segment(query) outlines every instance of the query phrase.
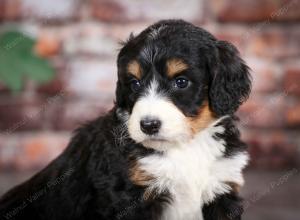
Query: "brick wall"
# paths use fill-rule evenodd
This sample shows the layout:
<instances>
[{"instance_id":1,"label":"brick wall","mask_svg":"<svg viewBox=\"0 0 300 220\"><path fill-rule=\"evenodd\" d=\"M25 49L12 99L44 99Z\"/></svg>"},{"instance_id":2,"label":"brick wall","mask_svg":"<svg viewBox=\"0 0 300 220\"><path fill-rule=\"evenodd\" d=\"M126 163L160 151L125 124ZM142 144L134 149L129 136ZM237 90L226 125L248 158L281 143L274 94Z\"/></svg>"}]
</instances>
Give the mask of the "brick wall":
<instances>
[{"instance_id":1,"label":"brick wall","mask_svg":"<svg viewBox=\"0 0 300 220\"><path fill-rule=\"evenodd\" d=\"M63 0L0 0L0 29L12 25L17 25L24 33L34 36L38 39L35 49L40 55L49 58L56 69L56 79L47 85L39 86L27 81L24 91L18 95L11 94L5 86L0 84L0 170L13 169L22 170L42 167L62 151L68 142L72 130L82 123L110 109L113 104L116 75L116 57L119 47L118 42L127 38L130 32L137 33L150 24L160 19L173 18L182 18L205 28L221 39L230 41L236 45L252 70L254 83L252 97L239 111L244 138L249 143L252 156L252 166L259 168L278 168L297 165L300 147L300 6L300 0L189 0L155 0L151 1L141 0Z\"/></svg>"}]
</instances>

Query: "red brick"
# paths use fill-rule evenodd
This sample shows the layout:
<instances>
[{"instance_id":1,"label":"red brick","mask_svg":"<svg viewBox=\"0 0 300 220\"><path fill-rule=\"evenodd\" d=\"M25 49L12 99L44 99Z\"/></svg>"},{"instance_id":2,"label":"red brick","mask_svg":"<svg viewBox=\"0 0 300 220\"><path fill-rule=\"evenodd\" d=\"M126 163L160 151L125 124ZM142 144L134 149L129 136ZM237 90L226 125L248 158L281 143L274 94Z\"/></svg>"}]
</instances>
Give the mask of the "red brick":
<instances>
[{"instance_id":1,"label":"red brick","mask_svg":"<svg viewBox=\"0 0 300 220\"><path fill-rule=\"evenodd\" d=\"M248 144L250 154L251 158L250 162L250 166L261 169L262 168L267 168L276 169L288 167L294 167L298 165L299 152L298 152L296 143L292 142L292 139L288 133L282 130L261 131L259 130L246 130L242 133L244 134L244 139Z\"/></svg>"},{"instance_id":2,"label":"red brick","mask_svg":"<svg viewBox=\"0 0 300 220\"><path fill-rule=\"evenodd\" d=\"M99 59L82 58L78 59L74 59L70 64L70 72L69 79L67 83L66 90L71 96L78 97L84 97L88 99L94 98L99 99L112 99L114 96L117 77L117 70L115 60L111 59L102 59L100 62Z\"/></svg>"},{"instance_id":3,"label":"red brick","mask_svg":"<svg viewBox=\"0 0 300 220\"><path fill-rule=\"evenodd\" d=\"M20 97L10 97L1 101L0 108L1 123L0 126L1 131L5 133L11 133L22 130L27 129L40 129L42 126L40 122L42 121L42 115L38 108L43 104L41 100L34 99L28 100L23 99Z\"/></svg>"},{"instance_id":4,"label":"red brick","mask_svg":"<svg viewBox=\"0 0 300 220\"><path fill-rule=\"evenodd\" d=\"M106 25L97 25L93 22L86 22L78 26L78 25L71 26L67 29L60 31L60 34L62 39L63 53L67 56L74 56L95 57L100 57L102 58L111 57L115 58L117 56L117 52L120 47L118 43L122 38L119 36L113 36L113 30L116 25L112 24ZM48 33L52 31L44 31ZM130 35L126 35L125 39ZM126 31L123 29L124 33Z\"/></svg>"},{"instance_id":5,"label":"red brick","mask_svg":"<svg viewBox=\"0 0 300 220\"><path fill-rule=\"evenodd\" d=\"M62 117L61 115L63 114L65 102L67 102L67 99L68 97L66 93L62 93L64 92L63 90L61 93L57 93L57 95L53 95L49 100L49 103L45 109L44 114L43 128L46 130L57 130L57 126L55 125L59 124Z\"/></svg>"},{"instance_id":6,"label":"red brick","mask_svg":"<svg viewBox=\"0 0 300 220\"><path fill-rule=\"evenodd\" d=\"M50 95L54 95L58 93L64 89L64 83L59 74L56 74L55 78L48 83L40 86L38 87L37 92L40 93Z\"/></svg>"},{"instance_id":7,"label":"red brick","mask_svg":"<svg viewBox=\"0 0 300 220\"><path fill-rule=\"evenodd\" d=\"M271 19L273 19L277 21L299 21L300 19L300 2L297 0L281 0L280 3L280 7L275 11L271 14Z\"/></svg>"},{"instance_id":8,"label":"red brick","mask_svg":"<svg viewBox=\"0 0 300 220\"><path fill-rule=\"evenodd\" d=\"M247 43L248 47L248 52L257 56L278 59L294 57L300 56L300 45L299 41L300 37L300 29L283 27L281 28L273 28L263 27L260 29L254 30L254 33Z\"/></svg>"},{"instance_id":9,"label":"red brick","mask_svg":"<svg viewBox=\"0 0 300 220\"><path fill-rule=\"evenodd\" d=\"M239 117L240 115L242 125L247 127L262 128L278 128L284 126L284 110L286 105L285 100L288 94L284 93L279 93L275 95L260 96L253 94L251 98L245 103L241 107L238 112Z\"/></svg>"},{"instance_id":10,"label":"red brick","mask_svg":"<svg viewBox=\"0 0 300 220\"><path fill-rule=\"evenodd\" d=\"M65 89L67 78L67 67L65 63L65 60L62 60L62 58L59 58L51 61L54 61L52 62L56 72L54 77L51 81L39 86L38 85L37 92L40 94L50 96L54 96L60 93L63 93Z\"/></svg>"},{"instance_id":11,"label":"red brick","mask_svg":"<svg viewBox=\"0 0 300 220\"><path fill-rule=\"evenodd\" d=\"M34 49L35 53L42 57L50 57L56 55L60 52L61 47L60 43L61 44L60 40L57 37L53 36L45 35L42 35L38 36L36 44Z\"/></svg>"},{"instance_id":12,"label":"red brick","mask_svg":"<svg viewBox=\"0 0 300 220\"><path fill-rule=\"evenodd\" d=\"M87 122L92 120L108 112L112 108L113 104L113 99L104 99L98 98L100 99L94 99L71 100L65 103L62 111L54 117L51 121L56 123L54 129L63 130L73 130L86 123Z\"/></svg>"},{"instance_id":13,"label":"red brick","mask_svg":"<svg viewBox=\"0 0 300 220\"><path fill-rule=\"evenodd\" d=\"M274 63L257 59L246 58L245 60L247 64L250 68L251 69L252 83L252 93L260 92L261 93L268 93L278 91L282 90L281 89L281 80L280 67Z\"/></svg>"},{"instance_id":14,"label":"red brick","mask_svg":"<svg viewBox=\"0 0 300 220\"><path fill-rule=\"evenodd\" d=\"M261 21L269 23L276 21L289 21L300 20L300 5L298 0L281 0L277 1L271 0L241 0L237 1L233 0L213 0L211 3L211 7L212 11L218 20L224 22L256 22Z\"/></svg>"},{"instance_id":15,"label":"red brick","mask_svg":"<svg viewBox=\"0 0 300 220\"><path fill-rule=\"evenodd\" d=\"M238 27L234 26L227 26L223 27L217 28L214 30L210 30L208 26L208 30L213 34L220 40L224 40L229 42L233 44L239 51L242 55L244 53L245 47L244 49L245 44L244 39L243 37L246 30L243 28Z\"/></svg>"},{"instance_id":16,"label":"red brick","mask_svg":"<svg viewBox=\"0 0 300 220\"><path fill-rule=\"evenodd\" d=\"M122 23L130 21L131 22L151 21L152 22L157 21L161 19L180 18L190 21L201 21L203 18L203 6L202 1L196 0L190 0L188 4L185 0L162 1L153 1L150 3L146 0L141 0L137 2L129 0L118 1L114 0L91 0L91 7L92 15L102 21L111 22L122 22Z\"/></svg>"},{"instance_id":17,"label":"red brick","mask_svg":"<svg viewBox=\"0 0 300 220\"><path fill-rule=\"evenodd\" d=\"M4 83L0 81L0 94L3 95L3 94L8 95L10 92L8 88L4 85Z\"/></svg>"},{"instance_id":18,"label":"red brick","mask_svg":"<svg viewBox=\"0 0 300 220\"><path fill-rule=\"evenodd\" d=\"M5 15L4 17L5 11L5 2L4 1L0 1L0 20L1 20L5 19Z\"/></svg>"},{"instance_id":19,"label":"red brick","mask_svg":"<svg viewBox=\"0 0 300 220\"><path fill-rule=\"evenodd\" d=\"M290 93L291 94L297 95L300 96L300 62L294 64L292 64L285 67L284 74L284 89Z\"/></svg>"},{"instance_id":20,"label":"red brick","mask_svg":"<svg viewBox=\"0 0 300 220\"><path fill-rule=\"evenodd\" d=\"M96 18L102 21L111 22L118 22L123 21L123 23L126 19L125 10L121 4L119 4L119 2L112 0L91 0L91 5L92 15Z\"/></svg>"},{"instance_id":21,"label":"red brick","mask_svg":"<svg viewBox=\"0 0 300 220\"><path fill-rule=\"evenodd\" d=\"M0 5L0 21L1 19L6 20L15 20L21 18L21 1L19 0L1 0Z\"/></svg>"},{"instance_id":22,"label":"red brick","mask_svg":"<svg viewBox=\"0 0 300 220\"><path fill-rule=\"evenodd\" d=\"M79 9L79 1L77 0L67 0L69 1L54 0L48 1L50 0L42 0L38 1L30 0L23 0L22 3L22 13L24 17L37 19L45 24L49 22L55 22L66 21L77 18L78 17L80 12Z\"/></svg>"},{"instance_id":23,"label":"red brick","mask_svg":"<svg viewBox=\"0 0 300 220\"><path fill-rule=\"evenodd\" d=\"M11 130L15 130L18 126L17 127L18 122L22 121L23 115L21 111L20 110L22 105L20 101L10 101L10 103L6 103L8 102L4 99L8 99L7 98L1 97L0 108L0 117L1 122L0 127L2 133L5 132L10 132ZM10 99L12 98L10 97L9 97ZM15 125L15 126L12 125L16 124Z\"/></svg>"},{"instance_id":24,"label":"red brick","mask_svg":"<svg viewBox=\"0 0 300 220\"><path fill-rule=\"evenodd\" d=\"M273 67L267 67L263 69L257 70L253 66L253 75L252 73L253 81L253 90L251 91L264 92L272 92L277 90L278 88L279 83L277 78L276 77L272 68Z\"/></svg>"},{"instance_id":25,"label":"red brick","mask_svg":"<svg viewBox=\"0 0 300 220\"><path fill-rule=\"evenodd\" d=\"M3 98L0 103L0 122L1 120L0 128L0 132L4 134L9 134L21 131L28 130L39 130L47 127L47 118L48 110L53 108L52 106L60 102L64 97L64 93L62 92L55 95L46 97L39 97L35 96L31 98L26 98L21 96L15 97Z\"/></svg>"},{"instance_id":26,"label":"red brick","mask_svg":"<svg viewBox=\"0 0 300 220\"><path fill-rule=\"evenodd\" d=\"M286 123L288 127L300 127L300 101L298 98L298 102L289 105L289 106L286 110L285 115Z\"/></svg>"},{"instance_id":27,"label":"red brick","mask_svg":"<svg viewBox=\"0 0 300 220\"><path fill-rule=\"evenodd\" d=\"M126 25L122 24L117 24L115 23L111 25L108 31L108 35L113 38L120 42L121 41L126 41L132 32L135 36L136 35L139 33L149 25L149 22L133 22L131 23L127 23Z\"/></svg>"},{"instance_id":28,"label":"red brick","mask_svg":"<svg viewBox=\"0 0 300 220\"><path fill-rule=\"evenodd\" d=\"M13 135L4 135L0 136L0 167L2 170L7 169L24 170L28 170L45 167L49 162L62 152L65 147L66 147L70 137L70 133L60 133L40 132L35 133L21 133Z\"/></svg>"}]
</instances>

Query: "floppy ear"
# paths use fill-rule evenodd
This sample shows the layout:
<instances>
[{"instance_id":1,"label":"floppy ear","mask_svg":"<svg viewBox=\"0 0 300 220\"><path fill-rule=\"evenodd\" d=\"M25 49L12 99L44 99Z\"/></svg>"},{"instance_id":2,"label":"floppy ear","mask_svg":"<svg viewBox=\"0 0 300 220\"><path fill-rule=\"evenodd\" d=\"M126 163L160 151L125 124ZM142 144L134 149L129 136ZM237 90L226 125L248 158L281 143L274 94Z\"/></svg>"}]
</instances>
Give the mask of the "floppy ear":
<instances>
[{"instance_id":1,"label":"floppy ear","mask_svg":"<svg viewBox=\"0 0 300 220\"><path fill-rule=\"evenodd\" d=\"M213 67L212 79L209 94L210 105L213 111L219 116L221 116L229 114L233 114L244 101L248 98L251 88L251 80L248 66L244 62L239 56L238 50L231 44L227 42L223 41L217 41L217 58L214 62L215 67Z\"/></svg>"}]
</instances>

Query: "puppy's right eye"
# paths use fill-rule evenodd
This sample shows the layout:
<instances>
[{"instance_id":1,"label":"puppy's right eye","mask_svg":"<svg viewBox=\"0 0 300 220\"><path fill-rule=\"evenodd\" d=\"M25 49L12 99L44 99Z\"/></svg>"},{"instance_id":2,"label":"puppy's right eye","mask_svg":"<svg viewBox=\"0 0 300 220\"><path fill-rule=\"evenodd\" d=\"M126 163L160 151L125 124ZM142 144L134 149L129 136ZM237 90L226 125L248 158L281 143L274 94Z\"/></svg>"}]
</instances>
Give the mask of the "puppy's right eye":
<instances>
[{"instance_id":1,"label":"puppy's right eye","mask_svg":"<svg viewBox=\"0 0 300 220\"><path fill-rule=\"evenodd\" d=\"M141 85L140 81L139 81L135 79L133 79L132 81L131 79L130 85L132 90L135 92L139 91L140 87L141 89Z\"/></svg>"},{"instance_id":2,"label":"puppy's right eye","mask_svg":"<svg viewBox=\"0 0 300 220\"><path fill-rule=\"evenodd\" d=\"M184 88L188 87L189 83L189 82L186 78L182 77L179 77L175 79L175 87L180 89L184 89Z\"/></svg>"}]
</instances>

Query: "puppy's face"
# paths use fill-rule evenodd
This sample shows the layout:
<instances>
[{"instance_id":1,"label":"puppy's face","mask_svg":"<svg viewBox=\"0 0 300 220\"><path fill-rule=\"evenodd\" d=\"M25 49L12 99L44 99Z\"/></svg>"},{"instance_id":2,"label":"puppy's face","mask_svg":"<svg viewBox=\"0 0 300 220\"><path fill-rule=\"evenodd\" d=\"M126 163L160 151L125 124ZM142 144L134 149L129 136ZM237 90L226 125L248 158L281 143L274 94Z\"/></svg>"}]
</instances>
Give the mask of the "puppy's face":
<instances>
[{"instance_id":1,"label":"puppy's face","mask_svg":"<svg viewBox=\"0 0 300 220\"><path fill-rule=\"evenodd\" d=\"M206 127L218 117L228 114L233 114L241 103L248 95L250 87L248 68L238 56L236 49L228 43L217 40L207 32L184 21L173 20L159 22L149 27L136 37L132 36L121 50L118 59L117 107L129 113L129 118L127 122L128 130L131 138L147 147L153 148L157 150L166 150L190 139L197 133Z\"/></svg>"}]
</instances>

